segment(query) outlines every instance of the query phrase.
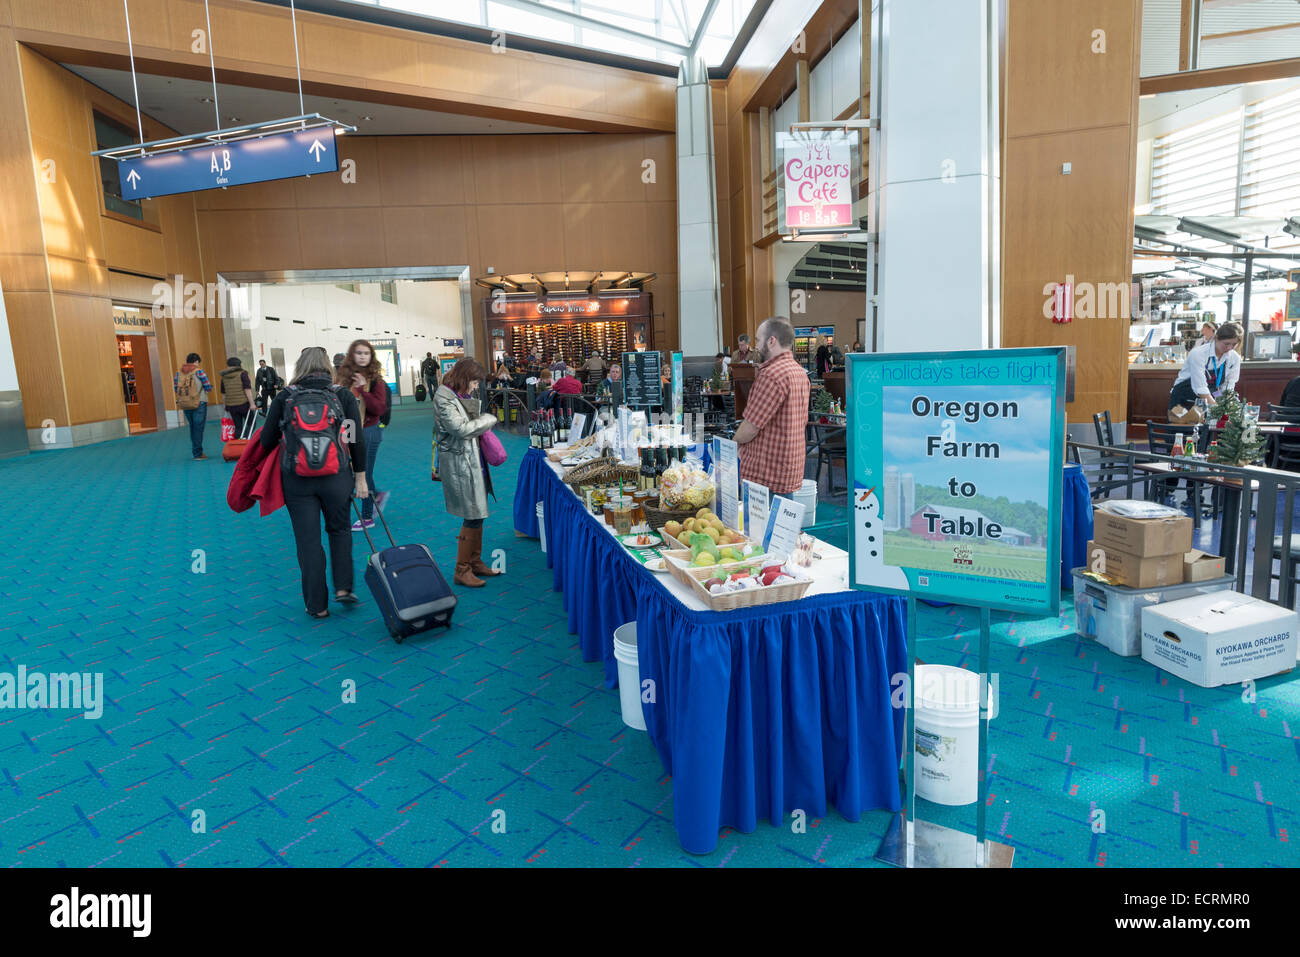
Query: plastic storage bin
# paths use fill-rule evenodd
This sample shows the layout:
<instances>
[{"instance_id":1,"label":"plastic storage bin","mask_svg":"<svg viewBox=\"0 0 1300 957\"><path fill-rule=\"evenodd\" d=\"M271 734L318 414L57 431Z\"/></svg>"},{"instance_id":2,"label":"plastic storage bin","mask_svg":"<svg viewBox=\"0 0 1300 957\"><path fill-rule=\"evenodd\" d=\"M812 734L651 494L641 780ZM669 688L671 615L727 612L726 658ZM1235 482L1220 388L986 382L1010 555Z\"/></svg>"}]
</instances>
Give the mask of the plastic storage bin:
<instances>
[{"instance_id":1,"label":"plastic storage bin","mask_svg":"<svg viewBox=\"0 0 1300 957\"><path fill-rule=\"evenodd\" d=\"M806 507L801 528L807 528L816 524L816 512L818 493L818 485L816 481L805 479L802 483L800 489L794 492L790 497L793 501L801 503Z\"/></svg>"},{"instance_id":2,"label":"plastic storage bin","mask_svg":"<svg viewBox=\"0 0 1300 957\"><path fill-rule=\"evenodd\" d=\"M1141 608L1211 592L1230 590L1234 581L1232 575L1196 582L1145 589L1103 584L1083 577L1084 568L1073 569L1076 632L1083 637L1094 639L1119 656L1137 656L1141 654Z\"/></svg>"}]
</instances>

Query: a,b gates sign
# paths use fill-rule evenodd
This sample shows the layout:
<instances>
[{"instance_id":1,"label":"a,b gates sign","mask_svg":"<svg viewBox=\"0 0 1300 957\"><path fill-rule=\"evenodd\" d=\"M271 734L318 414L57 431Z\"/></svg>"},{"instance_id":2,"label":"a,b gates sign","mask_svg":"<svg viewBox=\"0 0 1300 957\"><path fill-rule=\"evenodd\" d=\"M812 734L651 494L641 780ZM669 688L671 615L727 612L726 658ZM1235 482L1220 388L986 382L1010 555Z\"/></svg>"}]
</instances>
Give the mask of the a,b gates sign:
<instances>
[{"instance_id":1,"label":"a,b gates sign","mask_svg":"<svg viewBox=\"0 0 1300 957\"><path fill-rule=\"evenodd\" d=\"M334 131L330 126L276 134L217 145L205 145L171 152L121 160L119 164L122 198L127 200L162 196L337 171L338 163Z\"/></svg>"},{"instance_id":2,"label":"a,b gates sign","mask_svg":"<svg viewBox=\"0 0 1300 957\"><path fill-rule=\"evenodd\" d=\"M847 357L848 448L852 482L851 585L855 587L1006 610L1057 613L1059 607L1061 514L1065 419L1065 349L1044 348L913 354L852 354Z\"/></svg>"}]
</instances>

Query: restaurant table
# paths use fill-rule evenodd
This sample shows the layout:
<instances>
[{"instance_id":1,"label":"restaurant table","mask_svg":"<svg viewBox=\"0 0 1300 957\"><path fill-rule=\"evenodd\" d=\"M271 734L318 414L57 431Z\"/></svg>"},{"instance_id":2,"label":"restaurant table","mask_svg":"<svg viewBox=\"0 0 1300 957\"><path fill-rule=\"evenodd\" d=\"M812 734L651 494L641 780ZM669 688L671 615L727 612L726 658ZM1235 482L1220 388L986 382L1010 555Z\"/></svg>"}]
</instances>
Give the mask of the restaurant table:
<instances>
[{"instance_id":1,"label":"restaurant table","mask_svg":"<svg viewBox=\"0 0 1300 957\"><path fill-rule=\"evenodd\" d=\"M708 611L700 598L672 576L649 571L624 549L604 522L588 512L539 450L528 450L520 466L515 509L517 532L534 534L536 501L543 503L553 588L563 593L570 631L577 634L584 661L603 661L606 687L618 686L611 636L618 625L636 620L640 677L654 700L642 704L648 734L673 782L674 822L682 847L693 854L714 851L721 826L751 833L761 817L780 827L787 813L798 808L817 818L833 805L846 820L857 821L866 809L900 810L899 770L905 713L890 706L890 676L907 671L904 599L845 588L847 554L823 542L817 548L827 556L814 566L815 582L802 600L720 612Z\"/></svg>"}]
</instances>

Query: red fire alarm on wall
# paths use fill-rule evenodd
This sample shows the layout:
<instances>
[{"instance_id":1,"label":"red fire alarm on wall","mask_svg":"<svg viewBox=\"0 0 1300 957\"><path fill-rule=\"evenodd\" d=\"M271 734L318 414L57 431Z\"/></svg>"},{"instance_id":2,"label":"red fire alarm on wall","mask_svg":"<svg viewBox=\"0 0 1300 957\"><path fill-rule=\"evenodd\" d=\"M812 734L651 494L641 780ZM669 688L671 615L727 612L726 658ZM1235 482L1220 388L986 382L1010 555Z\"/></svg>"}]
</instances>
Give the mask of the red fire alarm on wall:
<instances>
[{"instance_id":1,"label":"red fire alarm on wall","mask_svg":"<svg viewBox=\"0 0 1300 957\"><path fill-rule=\"evenodd\" d=\"M1073 277L1069 276L1065 283L1056 283L1053 290L1052 322L1060 324L1069 323L1073 320L1074 298L1074 286Z\"/></svg>"}]
</instances>

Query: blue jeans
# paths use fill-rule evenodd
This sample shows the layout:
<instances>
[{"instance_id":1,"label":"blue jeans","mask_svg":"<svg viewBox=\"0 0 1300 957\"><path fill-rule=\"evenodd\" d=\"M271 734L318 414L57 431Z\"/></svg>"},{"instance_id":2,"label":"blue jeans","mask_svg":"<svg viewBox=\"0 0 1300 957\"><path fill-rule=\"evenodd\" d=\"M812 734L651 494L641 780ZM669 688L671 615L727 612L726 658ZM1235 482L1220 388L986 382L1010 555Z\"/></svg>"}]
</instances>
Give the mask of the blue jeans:
<instances>
[{"instance_id":1,"label":"blue jeans","mask_svg":"<svg viewBox=\"0 0 1300 957\"><path fill-rule=\"evenodd\" d=\"M373 519L374 499L378 491L374 476L374 468L379 447L382 441L382 429L376 425L363 428L363 434L366 446L366 476L370 494L362 502L362 519L367 520Z\"/></svg>"},{"instance_id":2,"label":"blue jeans","mask_svg":"<svg viewBox=\"0 0 1300 957\"><path fill-rule=\"evenodd\" d=\"M194 410L183 410L185 418L189 426L193 457L198 458L204 454L203 445L203 439L207 413L207 403L202 403Z\"/></svg>"}]
</instances>

